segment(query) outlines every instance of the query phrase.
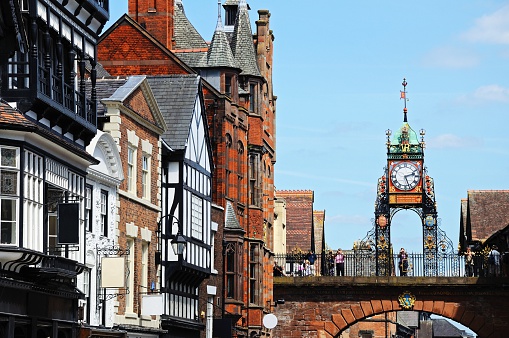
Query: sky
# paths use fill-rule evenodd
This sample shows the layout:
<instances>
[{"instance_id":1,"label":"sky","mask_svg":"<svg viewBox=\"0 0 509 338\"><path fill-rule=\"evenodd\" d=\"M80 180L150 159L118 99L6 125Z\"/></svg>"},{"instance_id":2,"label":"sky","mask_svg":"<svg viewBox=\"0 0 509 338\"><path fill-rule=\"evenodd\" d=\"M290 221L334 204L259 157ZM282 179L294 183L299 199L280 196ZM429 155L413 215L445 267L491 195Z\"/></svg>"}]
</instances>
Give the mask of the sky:
<instances>
[{"instance_id":1,"label":"sky","mask_svg":"<svg viewBox=\"0 0 509 338\"><path fill-rule=\"evenodd\" d=\"M509 189L509 140L507 111L509 100L509 1L483 0L380 1L376 0L355 1L325 0L311 2L302 0L250 0L250 18L254 25L258 8L271 10L270 25L275 37L273 74L274 92L277 97L277 160L274 171L276 188L280 190L314 190L314 210L325 210L325 233L327 245L333 248L351 249L355 240L363 239L372 228L377 181L383 174L387 163L386 130L396 131L402 126L404 102L400 99L403 77L407 82L408 122L414 131L425 130L425 166L434 180L438 214L440 225L456 248L458 243L461 199L466 198L468 190L490 190ZM422 230L419 217L412 210L397 212L392 221L391 238L394 248L404 247L411 252L422 252ZM186 15L205 40L211 40L217 21L217 0L183 0ZM110 1L111 24L127 11L127 1Z\"/></svg>"}]
</instances>

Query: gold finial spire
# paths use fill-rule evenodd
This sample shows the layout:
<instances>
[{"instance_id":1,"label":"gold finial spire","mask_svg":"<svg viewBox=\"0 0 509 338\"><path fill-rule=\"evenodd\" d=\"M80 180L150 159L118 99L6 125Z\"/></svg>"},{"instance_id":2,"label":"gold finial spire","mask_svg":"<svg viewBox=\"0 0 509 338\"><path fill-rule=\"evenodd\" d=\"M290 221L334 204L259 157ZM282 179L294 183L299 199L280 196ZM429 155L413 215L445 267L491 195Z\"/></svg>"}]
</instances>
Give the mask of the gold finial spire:
<instances>
[{"instance_id":1,"label":"gold finial spire","mask_svg":"<svg viewBox=\"0 0 509 338\"><path fill-rule=\"evenodd\" d=\"M404 122L407 122L407 109L406 104L407 100L406 95L406 87L407 85L406 78L404 78L402 83L403 87L403 91L400 91L400 99L404 99Z\"/></svg>"}]
</instances>

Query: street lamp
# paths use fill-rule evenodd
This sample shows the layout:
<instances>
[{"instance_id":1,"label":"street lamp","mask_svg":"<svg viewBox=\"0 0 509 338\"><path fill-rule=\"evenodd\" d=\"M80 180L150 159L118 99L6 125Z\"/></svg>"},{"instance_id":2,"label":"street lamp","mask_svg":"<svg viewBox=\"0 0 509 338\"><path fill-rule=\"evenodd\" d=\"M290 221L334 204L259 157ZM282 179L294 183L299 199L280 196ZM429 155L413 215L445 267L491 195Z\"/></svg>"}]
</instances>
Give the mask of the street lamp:
<instances>
[{"instance_id":1,"label":"street lamp","mask_svg":"<svg viewBox=\"0 0 509 338\"><path fill-rule=\"evenodd\" d=\"M184 237L180 234L180 230L179 230L176 236L172 239L171 244L173 250L176 255L183 255L186 249L186 246L187 242Z\"/></svg>"}]
</instances>

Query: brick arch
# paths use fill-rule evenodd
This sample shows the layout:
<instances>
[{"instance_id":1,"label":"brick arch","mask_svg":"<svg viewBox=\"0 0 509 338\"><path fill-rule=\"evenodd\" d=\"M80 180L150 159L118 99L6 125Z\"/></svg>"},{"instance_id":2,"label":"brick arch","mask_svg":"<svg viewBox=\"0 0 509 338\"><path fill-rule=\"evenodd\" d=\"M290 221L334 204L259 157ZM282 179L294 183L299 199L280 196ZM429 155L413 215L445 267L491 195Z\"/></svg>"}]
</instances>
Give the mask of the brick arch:
<instances>
[{"instance_id":1,"label":"brick arch","mask_svg":"<svg viewBox=\"0 0 509 338\"><path fill-rule=\"evenodd\" d=\"M271 332L272 338L298 338L302 337L335 338L348 327L367 318L375 315L404 310L397 300L404 291L414 295L416 299L412 310L427 312L448 318L462 324L478 334L479 338L507 338L509 331L509 311L507 307L509 296L509 278L431 277L379 277L375 276L365 277L343 277L322 276L318 277L274 277L274 299L285 299L285 303L274 308L274 313L278 319L278 325Z\"/></svg>"},{"instance_id":2,"label":"brick arch","mask_svg":"<svg viewBox=\"0 0 509 338\"><path fill-rule=\"evenodd\" d=\"M339 337L341 333L353 325L375 315L404 310L396 300L372 300L370 301L362 301L357 304L352 304L347 308L341 309L340 313L332 314L330 320L324 321L323 328L318 330L318 337ZM461 303L431 300L426 300L422 301L416 301L412 310L417 311L422 311L448 318L465 326L472 330L480 337L490 337L493 333L493 325L487 322L484 316L473 309L463 305Z\"/></svg>"}]
</instances>

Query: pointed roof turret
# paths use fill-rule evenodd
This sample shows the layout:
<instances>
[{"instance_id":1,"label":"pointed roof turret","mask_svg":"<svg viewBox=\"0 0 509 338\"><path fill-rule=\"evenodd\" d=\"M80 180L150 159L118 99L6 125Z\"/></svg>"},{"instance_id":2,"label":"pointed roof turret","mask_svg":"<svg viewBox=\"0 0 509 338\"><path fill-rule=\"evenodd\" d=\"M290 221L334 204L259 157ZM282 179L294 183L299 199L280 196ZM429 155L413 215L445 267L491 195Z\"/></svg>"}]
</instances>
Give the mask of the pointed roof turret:
<instances>
[{"instance_id":1,"label":"pointed roof turret","mask_svg":"<svg viewBox=\"0 0 509 338\"><path fill-rule=\"evenodd\" d=\"M188 19L185 14L184 8L181 0L175 0L175 21L174 26L175 48L177 50L197 49L208 48L208 46L206 42L203 38L198 32Z\"/></svg>"},{"instance_id":2,"label":"pointed roof turret","mask_svg":"<svg viewBox=\"0 0 509 338\"><path fill-rule=\"evenodd\" d=\"M207 58L207 65L210 67L222 67L239 68L234 57L229 43L222 23L221 12L221 2L222 1L218 0L218 18L216 28L208 51Z\"/></svg>"},{"instance_id":3,"label":"pointed roof turret","mask_svg":"<svg viewBox=\"0 0 509 338\"><path fill-rule=\"evenodd\" d=\"M240 0L239 6L232 39L232 49L235 59L241 70L241 75L261 76L258 66L253 38L246 0Z\"/></svg>"},{"instance_id":4,"label":"pointed roof turret","mask_svg":"<svg viewBox=\"0 0 509 338\"><path fill-rule=\"evenodd\" d=\"M192 67L207 67L207 57L208 45L201 35L198 32L188 19L185 14L184 8L181 0L176 0L175 5L174 30L175 46L173 52L183 61L188 65Z\"/></svg>"},{"instance_id":5,"label":"pointed roof turret","mask_svg":"<svg viewBox=\"0 0 509 338\"><path fill-rule=\"evenodd\" d=\"M424 144L424 130L420 130L421 140L419 140L417 133L412 129L408 123L407 114L408 110L406 104L407 100L406 95L407 94L406 89L407 84L406 79L403 79L403 91L400 91L400 98L405 100L403 112L404 113L403 124L399 130L395 132L391 141L390 137L392 133L389 129L386 133L387 137L387 145L389 153L406 153L423 154Z\"/></svg>"},{"instance_id":6,"label":"pointed roof turret","mask_svg":"<svg viewBox=\"0 0 509 338\"><path fill-rule=\"evenodd\" d=\"M225 227L231 229L242 229L242 228L237 218L237 216L233 207L233 206L230 201L227 201L226 208L226 214Z\"/></svg>"}]
</instances>

